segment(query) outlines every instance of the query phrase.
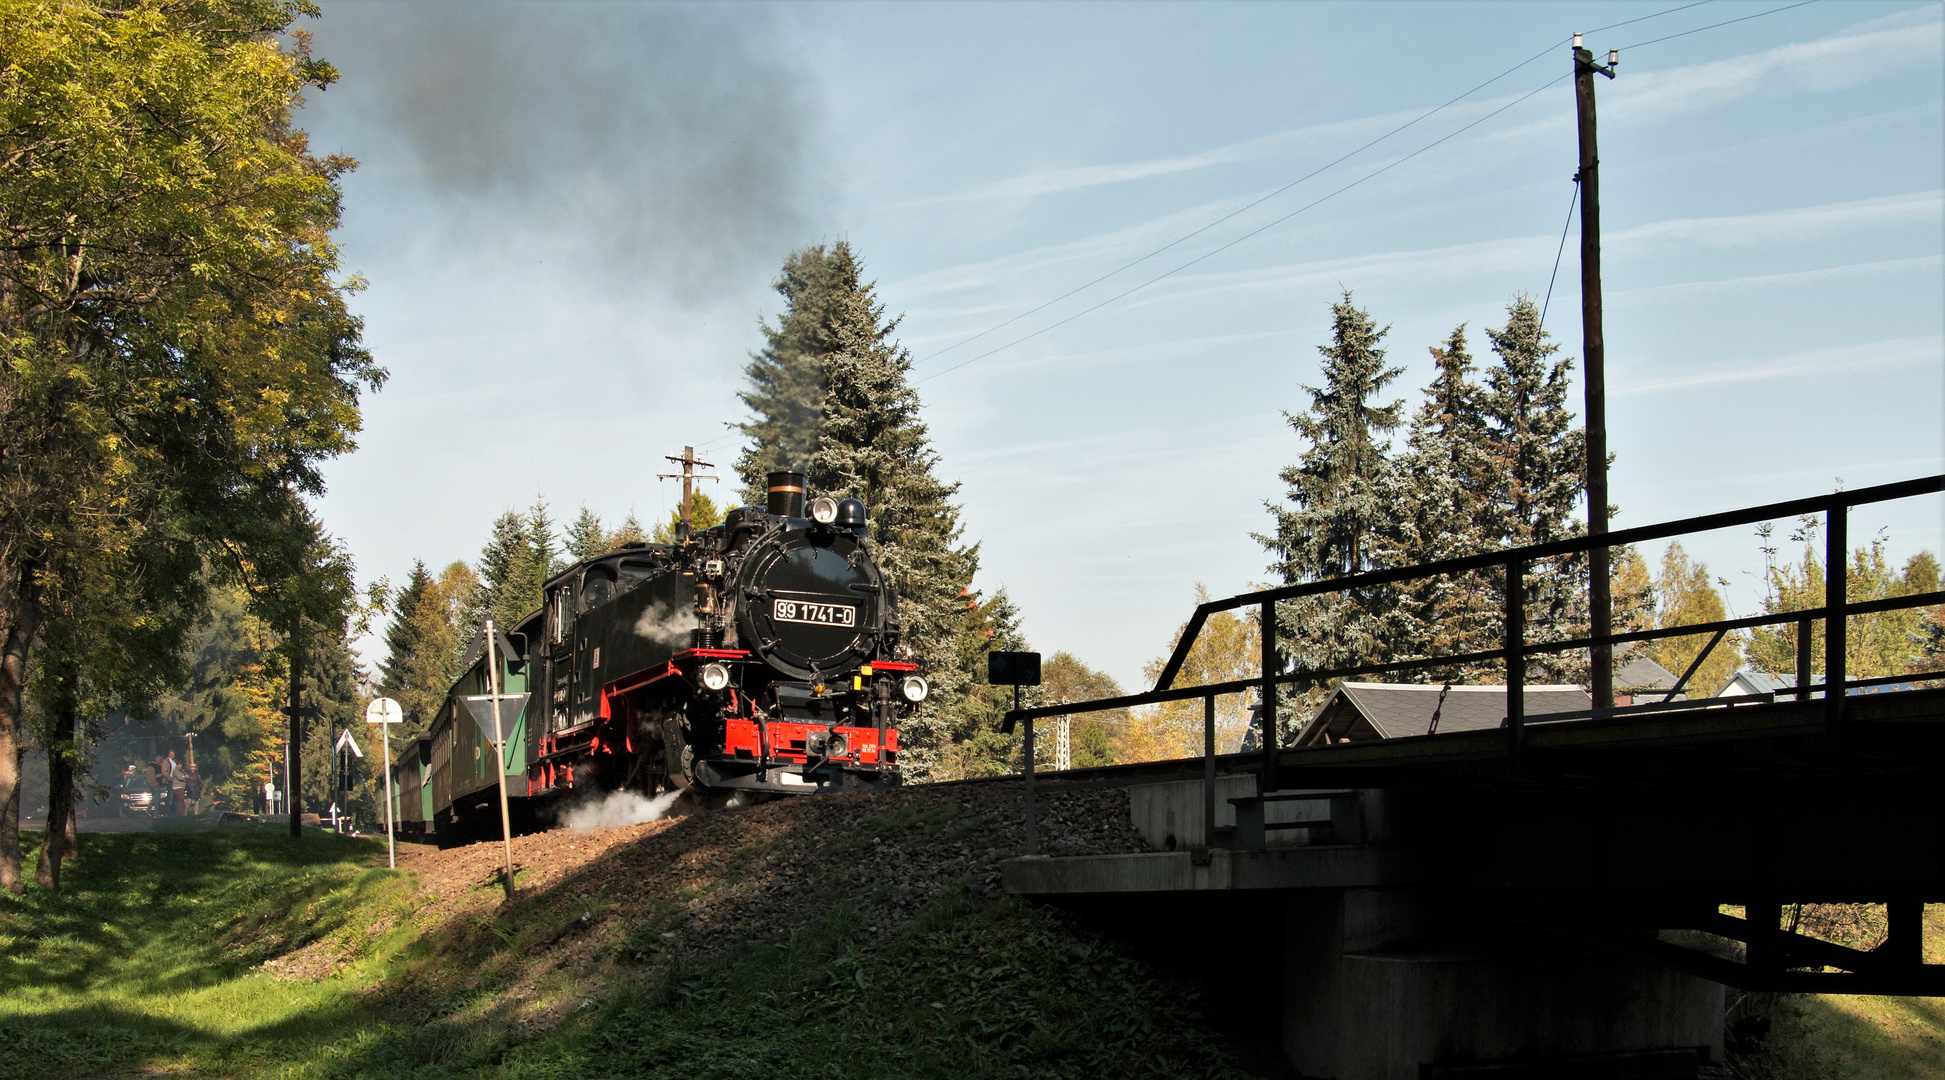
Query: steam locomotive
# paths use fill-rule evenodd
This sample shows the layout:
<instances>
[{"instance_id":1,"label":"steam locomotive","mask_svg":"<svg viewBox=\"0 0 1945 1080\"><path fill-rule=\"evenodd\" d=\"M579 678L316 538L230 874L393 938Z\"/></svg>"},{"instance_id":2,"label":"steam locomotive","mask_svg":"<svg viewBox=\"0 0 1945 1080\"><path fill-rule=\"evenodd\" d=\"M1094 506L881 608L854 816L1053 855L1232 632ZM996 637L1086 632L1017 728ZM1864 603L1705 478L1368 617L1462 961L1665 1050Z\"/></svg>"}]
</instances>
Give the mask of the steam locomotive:
<instances>
[{"instance_id":1,"label":"steam locomotive","mask_svg":"<svg viewBox=\"0 0 1945 1080\"><path fill-rule=\"evenodd\" d=\"M682 791L699 801L742 793L787 795L898 784L898 721L927 697L929 685L907 658L896 601L866 547L867 507L857 499L806 498L804 474L780 471L769 475L767 506L732 509L721 525L692 533L680 527L674 544L638 544L577 564L544 584L544 605L507 631L483 635L428 733L407 747L395 768L396 816L402 831L453 843L500 829L488 694L511 695L500 708L510 813L519 830L538 827L565 800L622 789L653 795Z\"/></svg>"}]
</instances>

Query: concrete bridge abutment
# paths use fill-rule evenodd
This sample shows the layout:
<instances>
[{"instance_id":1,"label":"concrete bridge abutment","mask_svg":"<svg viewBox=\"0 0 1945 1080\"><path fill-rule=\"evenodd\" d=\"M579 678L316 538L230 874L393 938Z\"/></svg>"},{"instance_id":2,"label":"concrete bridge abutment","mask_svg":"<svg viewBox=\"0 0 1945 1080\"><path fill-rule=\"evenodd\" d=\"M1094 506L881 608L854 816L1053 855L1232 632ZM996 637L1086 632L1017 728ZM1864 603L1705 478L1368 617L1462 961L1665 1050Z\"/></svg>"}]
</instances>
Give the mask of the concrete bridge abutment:
<instances>
[{"instance_id":1,"label":"concrete bridge abutment","mask_svg":"<svg viewBox=\"0 0 1945 1080\"><path fill-rule=\"evenodd\" d=\"M1439 861L1400 832L1381 790L1361 790L1350 813L1344 802L1289 800L1264 807L1270 823L1334 816L1337 829L1270 829L1264 850L1203 848L1203 785L1190 781L1131 787L1131 814L1153 851L1138 854L1013 860L1002 869L1006 890L1109 913L1121 926L1185 927L1212 983L1229 970L1247 973L1258 1023L1274 1023L1284 1059L1303 1076L1350 1080L1424 1080L1431 1077L1693 1079L1705 1064L1722 1061L1723 987L1634 956L1558 938L1441 888L1433 871ZM1253 794L1253 777L1231 777L1219 793L1217 826L1233 837L1234 810L1227 800Z\"/></svg>"}]
</instances>

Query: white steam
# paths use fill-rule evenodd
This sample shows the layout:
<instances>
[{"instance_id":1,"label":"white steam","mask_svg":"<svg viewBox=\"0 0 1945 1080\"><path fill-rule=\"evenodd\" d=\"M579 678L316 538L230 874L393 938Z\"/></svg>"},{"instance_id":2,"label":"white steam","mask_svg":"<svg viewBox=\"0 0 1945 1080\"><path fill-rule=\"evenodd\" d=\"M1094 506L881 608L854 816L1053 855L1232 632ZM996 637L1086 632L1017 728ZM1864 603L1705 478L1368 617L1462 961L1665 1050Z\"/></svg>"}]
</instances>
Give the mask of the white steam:
<instances>
[{"instance_id":1,"label":"white steam","mask_svg":"<svg viewBox=\"0 0 1945 1080\"><path fill-rule=\"evenodd\" d=\"M672 648L687 648L690 643L690 633L698 624L693 610L669 606L657 601L644 610L632 628L635 634Z\"/></svg>"},{"instance_id":2,"label":"white steam","mask_svg":"<svg viewBox=\"0 0 1945 1080\"><path fill-rule=\"evenodd\" d=\"M624 790L612 792L602 798L582 803L566 811L561 822L579 834L602 828L613 828L661 820L683 792L677 789L649 798L633 791Z\"/></svg>"}]
</instances>

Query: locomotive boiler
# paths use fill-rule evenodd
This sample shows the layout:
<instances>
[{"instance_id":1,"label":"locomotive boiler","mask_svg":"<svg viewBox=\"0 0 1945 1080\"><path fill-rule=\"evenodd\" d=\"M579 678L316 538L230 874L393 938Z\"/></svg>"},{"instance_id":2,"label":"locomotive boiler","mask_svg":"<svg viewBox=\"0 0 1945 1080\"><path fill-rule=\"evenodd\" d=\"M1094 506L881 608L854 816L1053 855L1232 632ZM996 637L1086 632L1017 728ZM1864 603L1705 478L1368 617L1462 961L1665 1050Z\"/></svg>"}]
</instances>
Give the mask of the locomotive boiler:
<instances>
[{"instance_id":1,"label":"locomotive boiler","mask_svg":"<svg viewBox=\"0 0 1945 1080\"><path fill-rule=\"evenodd\" d=\"M487 655L497 663L501 693L527 695L517 714L508 708L504 748L510 806L519 828L544 824L556 803L625 788L649 795L683 789L699 800L738 793L789 795L896 784L900 778L897 722L927 696L929 687L903 644L897 604L866 544L867 508L859 499L806 498L802 473L770 473L767 506L734 508L718 527L678 534L673 544L634 544L576 565L545 582L542 607L508 630L495 649L481 651L454 685L428 736L409 746L398 766L399 816L407 831L431 832L445 843L499 827L492 745L467 713L468 701L489 693Z\"/></svg>"}]
</instances>

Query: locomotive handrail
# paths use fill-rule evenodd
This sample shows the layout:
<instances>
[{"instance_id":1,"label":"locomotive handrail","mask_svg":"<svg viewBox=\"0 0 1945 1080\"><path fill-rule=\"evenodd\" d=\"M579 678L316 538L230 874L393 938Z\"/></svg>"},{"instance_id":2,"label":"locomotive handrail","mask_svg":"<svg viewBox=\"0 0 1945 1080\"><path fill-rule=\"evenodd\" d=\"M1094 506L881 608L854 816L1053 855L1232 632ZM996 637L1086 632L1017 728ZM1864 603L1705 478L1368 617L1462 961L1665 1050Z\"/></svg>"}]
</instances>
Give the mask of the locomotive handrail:
<instances>
[{"instance_id":1,"label":"locomotive handrail","mask_svg":"<svg viewBox=\"0 0 1945 1080\"><path fill-rule=\"evenodd\" d=\"M1803 702L1822 691L1826 727L1835 735L1841 729L1848 690L1909 679L1925 679L1925 674L1852 680L1846 672L1847 621L1852 616L1945 603L1945 592L1935 591L1852 603L1848 598L1847 513L1850 507L1945 492L1945 474L1785 501L1611 532L1250 592L1198 605L1152 691L1094 700L1009 710L1001 730L1011 733L1017 721L1027 720L1025 767L1029 821L1032 817L1033 719L1096 712L1199 698L1205 699L1204 741L1205 841L1214 838L1215 700L1220 695L1257 689L1262 694L1260 792L1277 791L1276 687L1391 671L1399 672L1500 660L1506 667L1507 715L1503 723L1516 769L1524 745L1524 665L1534 655L1704 634L1715 635L1664 702L1681 690L1707 653L1731 630L1796 623L1796 685L1787 693ZM1558 641L1530 642L1524 638L1524 573L1536 561L1815 512L1825 515L1825 604L1815 607L1664 628L1600 634ZM1276 604L1282 601L1483 569L1504 570L1506 606L1501 648L1435 656L1415 656L1373 663L1284 672L1276 647ZM1264 660L1259 677L1179 688L1172 685L1211 613L1257 605ZM1811 634L1816 621L1823 621L1826 659L1823 683L1812 684ZM1571 717L1601 718L1619 713L1613 707L1597 707ZM1037 853L1037 836L1028 835L1028 852Z\"/></svg>"}]
</instances>

